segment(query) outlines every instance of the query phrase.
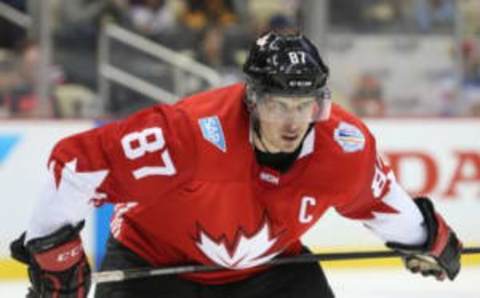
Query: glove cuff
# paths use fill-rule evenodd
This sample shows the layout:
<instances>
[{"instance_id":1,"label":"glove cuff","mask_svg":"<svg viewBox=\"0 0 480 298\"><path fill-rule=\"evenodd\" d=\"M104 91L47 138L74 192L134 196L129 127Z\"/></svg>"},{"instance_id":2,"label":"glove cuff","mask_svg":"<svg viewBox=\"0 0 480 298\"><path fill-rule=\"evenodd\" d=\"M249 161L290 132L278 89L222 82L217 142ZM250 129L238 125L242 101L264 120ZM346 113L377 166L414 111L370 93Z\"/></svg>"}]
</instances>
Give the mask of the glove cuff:
<instances>
[{"instance_id":1,"label":"glove cuff","mask_svg":"<svg viewBox=\"0 0 480 298\"><path fill-rule=\"evenodd\" d=\"M16 260L24 264L29 264L30 262L30 257L29 253L24 244L26 235L25 231L19 238L14 240L10 245L10 247L11 257Z\"/></svg>"},{"instance_id":2,"label":"glove cuff","mask_svg":"<svg viewBox=\"0 0 480 298\"><path fill-rule=\"evenodd\" d=\"M68 225L63 227L52 234L39 238L33 239L26 244L27 249L36 264L40 266L43 270L52 271L65 271L81 261L85 256L81 240L79 236L79 232L84 227L84 221L75 226Z\"/></svg>"}]
</instances>

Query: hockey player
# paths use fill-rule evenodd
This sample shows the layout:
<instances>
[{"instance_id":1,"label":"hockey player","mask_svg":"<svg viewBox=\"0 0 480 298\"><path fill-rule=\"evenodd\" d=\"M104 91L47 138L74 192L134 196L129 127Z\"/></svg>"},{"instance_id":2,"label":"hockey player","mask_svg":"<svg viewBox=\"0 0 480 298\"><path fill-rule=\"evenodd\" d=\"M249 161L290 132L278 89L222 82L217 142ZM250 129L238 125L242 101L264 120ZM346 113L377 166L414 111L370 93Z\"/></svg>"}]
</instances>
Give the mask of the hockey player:
<instances>
[{"instance_id":1,"label":"hockey player","mask_svg":"<svg viewBox=\"0 0 480 298\"><path fill-rule=\"evenodd\" d=\"M99 298L145 297L223 297L328 298L334 295L321 268L317 263L274 266L264 265L271 259L310 253L299 238L318 221L327 209L334 208L342 215L363 223L393 249L403 251L407 269L443 280L446 276L453 281L460 269L461 243L427 198L412 199L398 184L389 168L378 155L374 138L362 121L331 102L326 83L329 72L314 45L302 34L284 35L271 31L260 37L252 47L244 67L246 82L194 95L172 106L160 105L146 109L124 120L62 139L55 147L48 162L49 181L38 203L26 232L11 245L13 256L28 265L32 297L86 297L90 287L90 271L79 236L84 217L90 208L105 203L115 203L115 213L111 222L111 233L102 270L199 264L220 265L228 270L215 272L165 276L98 285L95 296Z\"/></svg>"}]
</instances>

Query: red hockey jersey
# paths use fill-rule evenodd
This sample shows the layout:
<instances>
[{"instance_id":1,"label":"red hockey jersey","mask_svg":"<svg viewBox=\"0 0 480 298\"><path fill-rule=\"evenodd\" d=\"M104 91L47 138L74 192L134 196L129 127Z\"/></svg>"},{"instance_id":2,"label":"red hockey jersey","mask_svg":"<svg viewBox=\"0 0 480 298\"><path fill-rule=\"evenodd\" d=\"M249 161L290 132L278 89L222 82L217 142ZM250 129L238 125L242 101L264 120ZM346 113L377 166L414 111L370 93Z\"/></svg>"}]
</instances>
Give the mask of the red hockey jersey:
<instances>
[{"instance_id":1,"label":"red hockey jersey","mask_svg":"<svg viewBox=\"0 0 480 298\"><path fill-rule=\"evenodd\" d=\"M137 113L126 119L61 140L53 150L49 163L52 176L52 186L44 194L51 202L50 206L62 205L56 212L57 222L42 231L64 222L77 220L83 206L107 202L116 204L111 224L112 235L122 243L155 266L168 266L186 264L217 264L233 270L222 272L189 274L184 277L197 281L215 284L243 279L265 268L260 265L279 255L294 255L300 252L300 237L319 220L326 210L333 207L345 216L374 224L375 214L395 215L418 212L413 206L405 208L388 203L387 197L395 183L392 174L377 156L374 138L360 120L334 105L329 121L316 123L306 138L299 156L290 170L283 174L257 164L251 141L249 115L244 104L245 89L243 83L197 94L172 106L159 105ZM420 229L420 219L415 219L411 229Z\"/></svg>"}]
</instances>

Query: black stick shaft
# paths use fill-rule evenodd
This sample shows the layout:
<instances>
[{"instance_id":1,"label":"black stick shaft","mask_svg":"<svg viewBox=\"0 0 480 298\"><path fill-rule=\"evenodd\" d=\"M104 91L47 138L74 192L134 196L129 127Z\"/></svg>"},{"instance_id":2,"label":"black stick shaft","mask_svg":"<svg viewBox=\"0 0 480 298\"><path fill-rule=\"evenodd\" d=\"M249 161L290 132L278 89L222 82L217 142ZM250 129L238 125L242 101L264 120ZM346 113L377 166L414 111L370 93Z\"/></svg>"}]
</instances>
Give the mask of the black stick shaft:
<instances>
[{"instance_id":1,"label":"black stick shaft","mask_svg":"<svg viewBox=\"0 0 480 298\"><path fill-rule=\"evenodd\" d=\"M131 279L143 278L153 276L189 273L229 270L220 266L198 265L191 265L189 266L154 268L143 268L97 272L92 274L92 280L96 283L116 282ZM364 252L348 252L332 253L310 254L274 259L263 265L278 265L300 263L304 263L324 261L358 260L363 259L386 258L399 257L403 255L396 251L368 251ZM480 253L480 247L470 247L462 250L462 254L476 254Z\"/></svg>"}]
</instances>

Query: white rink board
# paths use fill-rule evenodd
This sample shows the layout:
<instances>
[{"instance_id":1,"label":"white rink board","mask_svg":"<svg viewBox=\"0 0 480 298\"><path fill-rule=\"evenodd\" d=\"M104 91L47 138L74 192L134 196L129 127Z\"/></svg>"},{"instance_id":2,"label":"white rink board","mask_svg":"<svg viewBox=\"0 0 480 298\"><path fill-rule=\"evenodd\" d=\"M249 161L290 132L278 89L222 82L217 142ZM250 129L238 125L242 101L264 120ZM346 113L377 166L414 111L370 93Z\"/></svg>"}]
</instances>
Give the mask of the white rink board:
<instances>
[{"instance_id":1,"label":"white rink board","mask_svg":"<svg viewBox=\"0 0 480 298\"><path fill-rule=\"evenodd\" d=\"M0 121L0 138L8 136L18 136L18 141L5 158L0 161L0 199L2 203L0 210L0 258L8 256L8 244L25 230L37 195L46 180L47 168L47 161L50 151L58 140L65 136L92 128L94 125L94 121ZM87 225L83 234L86 246L90 247L92 236L91 225Z\"/></svg>"},{"instance_id":2,"label":"white rink board","mask_svg":"<svg viewBox=\"0 0 480 298\"><path fill-rule=\"evenodd\" d=\"M367 122L376 136L381 153L401 152L419 152L433 161L437 176L430 195L435 198L436 204L466 244L480 244L480 235L478 231L480 208L480 178L460 181L456 184L457 195L447 199L444 194L455 173L459 167L459 162L456 154L466 152L470 156L459 169L465 177L480 177L480 120L469 120L399 119L391 120L371 120ZM0 210L0 258L8 256L7 244L25 229L35 198L45 178L45 167L49 151L58 139L64 136L93 127L94 121L44 121L40 122L30 121L0 121L0 136L15 133L21 135L21 140L0 164L0 198L3 206ZM383 244L360 224L340 217L333 212L329 212L320 222L304 239L309 245L329 247L337 246L360 247L380 246ZM422 163L416 160L407 160L400 163L399 181L409 189L414 191L423 188L425 177L430 176ZM89 225L84 234L87 252L91 252L94 233ZM477 165L474 158L478 159Z\"/></svg>"}]
</instances>

